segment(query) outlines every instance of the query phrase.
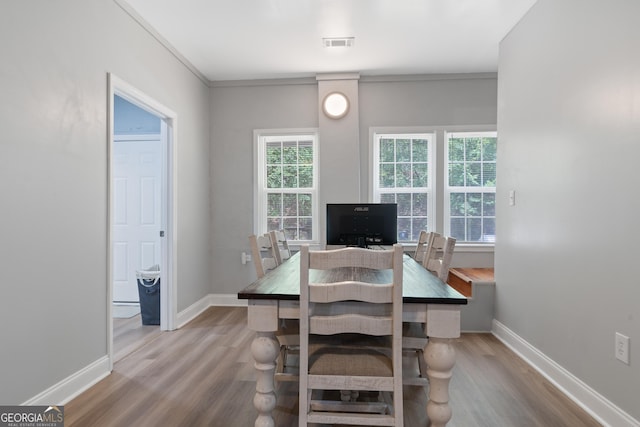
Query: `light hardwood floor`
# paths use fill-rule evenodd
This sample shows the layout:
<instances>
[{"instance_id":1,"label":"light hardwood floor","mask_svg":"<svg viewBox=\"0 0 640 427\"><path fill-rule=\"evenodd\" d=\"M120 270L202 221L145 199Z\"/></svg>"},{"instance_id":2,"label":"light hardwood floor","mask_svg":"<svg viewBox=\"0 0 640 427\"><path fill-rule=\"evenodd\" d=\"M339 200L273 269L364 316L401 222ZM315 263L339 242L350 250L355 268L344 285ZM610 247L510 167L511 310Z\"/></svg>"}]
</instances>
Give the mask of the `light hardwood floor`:
<instances>
[{"instance_id":1,"label":"light hardwood floor","mask_svg":"<svg viewBox=\"0 0 640 427\"><path fill-rule=\"evenodd\" d=\"M113 336L114 342L114 361L116 362L122 359L132 352L136 350L140 347L154 340L161 334L159 325L142 325L141 316L139 314L130 318L113 318L113 324L114 332Z\"/></svg>"},{"instance_id":2,"label":"light hardwood floor","mask_svg":"<svg viewBox=\"0 0 640 427\"><path fill-rule=\"evenodd\" d=\"M252 403L255 390L253 361L249 349L254 333L247 328L246 308L213 307L178 331L153 333L144 346L127 354L115 364L113 374L65 405L65 426L90 426L183 427L212 426L229 427L254 425L256 413ZM510 427L599 426L599 424L490 334L464 334L457 342L457 361L450 389L453 417L448 425L452 427ZM297 383L280 383L278 391L278 400L274 415L276 426L297 426ZM406 386L404 390L405 410L405 427L426 426L424 411L426 396L423 388Z\"/></svg>"}]
</instances>

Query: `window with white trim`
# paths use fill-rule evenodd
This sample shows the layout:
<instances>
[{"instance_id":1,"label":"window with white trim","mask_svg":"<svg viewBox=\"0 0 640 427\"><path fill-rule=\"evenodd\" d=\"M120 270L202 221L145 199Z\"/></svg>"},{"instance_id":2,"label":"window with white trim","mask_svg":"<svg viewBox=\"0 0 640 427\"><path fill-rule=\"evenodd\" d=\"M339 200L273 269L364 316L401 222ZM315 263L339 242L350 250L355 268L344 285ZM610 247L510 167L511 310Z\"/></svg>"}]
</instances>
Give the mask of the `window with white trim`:
<instances>
[{"instance_id":1,"label":"window with white trim","mask_svg":"<svg viewBox=\"0 0 640 427\"><path fill-rule=\"evenodd\" d=\"M317 242L319 235L318 231L317 136L317 131L294 131L288 132L256 131L257 154L256 159L257 182L256 201L256 233L260 234L273 230L283 229L290 243Z\"/></svg>"},{"instance_id":2,"label":"window with white trim","mask_svg":"<svg viewBox=\"0 0 640 427\"><path fill-rule=\"evenodd\" d=\"M381 203L398 203L398 242L416 241L421 229L432 229L431 207L433 203L432 190L433 173L431 165L433 134L426 133L414 134L374 134L373 154L373 201Z\"/></svg>"},{"instance_id":3,"label":"window with white trim","mask_svg":"<svg viewBox=\"0 0 640 427\"><path fill-rule=\"evenodd\" d=\"M376 203L394 202L398 204L398 242L416 242L421 229L433 231L457 238L457 244L485 244L489 246L495 242L495 208L497 132L490 126L461 126L450 132L443 127L426 128L417 132L398 130L374 132L372 140L372 201Z\"/></svg>"},{"instance_id":4,"label":"window with white trim","mask_svg":"<svg viewBox=\"0 0 640 427\"><path fill-rule=\"evenodd\" d=\"M453 132L446 134L446 155L448 167L447 185L445 187L446 212L445 217L445 232L461 242L495 242L496 161L497 147L497 132Z\"/></svg>"}]
</instances>

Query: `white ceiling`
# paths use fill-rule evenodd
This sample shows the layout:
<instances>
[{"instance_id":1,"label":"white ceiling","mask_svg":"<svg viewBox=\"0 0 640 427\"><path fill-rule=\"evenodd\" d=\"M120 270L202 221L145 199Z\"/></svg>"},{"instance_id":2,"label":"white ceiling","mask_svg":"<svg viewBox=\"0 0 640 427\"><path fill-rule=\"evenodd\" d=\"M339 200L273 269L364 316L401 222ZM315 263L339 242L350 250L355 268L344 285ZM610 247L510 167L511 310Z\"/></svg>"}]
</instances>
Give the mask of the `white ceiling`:
<instances>
[{"instance_id":1,"label":"white ceiling","mask_svg":"<svg viewBox=\"0 0 640 427\"><path fill-rule=\"evenodd\" d=\"M537 0L179 0L119 0L126 3L210 81L303 77L314 76L318 73L358 72L363 75L426 74L488 72L497 72L499 42ZM323 48L322 37L356 37L352 48Z\"/></svg>"}]
</instances>

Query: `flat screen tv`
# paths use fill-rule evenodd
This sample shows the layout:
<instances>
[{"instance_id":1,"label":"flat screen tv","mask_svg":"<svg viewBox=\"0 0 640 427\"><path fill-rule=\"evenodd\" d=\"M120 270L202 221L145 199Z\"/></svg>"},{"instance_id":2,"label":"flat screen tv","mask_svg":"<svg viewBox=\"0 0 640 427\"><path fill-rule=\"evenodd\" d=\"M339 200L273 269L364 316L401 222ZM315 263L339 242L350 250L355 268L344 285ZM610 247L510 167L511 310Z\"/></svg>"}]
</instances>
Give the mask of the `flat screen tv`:
<instances>
[{"instance_id":1,"label":"flat screen tv","mask_svg":"<svg viewBox=\"0 0 640 427\"><path fill-rule=\"evenodd\" d=\"M377 245L392 245L397 243L397 203L364 203L332 204L328 203L326 219L327 245L340 245L366 247Z\"/></svg>"}]
</instances>

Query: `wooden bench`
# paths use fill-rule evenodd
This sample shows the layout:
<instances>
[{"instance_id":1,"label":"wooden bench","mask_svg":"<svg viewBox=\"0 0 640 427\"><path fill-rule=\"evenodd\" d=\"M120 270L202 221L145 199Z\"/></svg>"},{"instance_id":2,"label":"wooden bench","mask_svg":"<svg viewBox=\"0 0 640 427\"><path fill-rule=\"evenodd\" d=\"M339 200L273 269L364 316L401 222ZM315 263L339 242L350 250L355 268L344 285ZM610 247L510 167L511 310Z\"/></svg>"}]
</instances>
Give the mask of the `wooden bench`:
<instances>
[{"instance_id":1,"label":"wooden bench","mask_svg":"<svg viewBox=\"0 0 640 427\"><path fill-rule=\"evenodd\" d=\"M494 268L453 268L449 270L448 283L451 286L466 297L472 297L473 289L473 284L491 284L495 285L494 272Z\"/></svg>"},{"instance_id":2,"label":"wooden bench","mask_svg":"<svg viewBox=\"0 0 640 427\"><path fill-rule=\"evenodd\" d=\"M461 330L468 332L486 332L491 331L494 314L495 283L494 272L494 268L451 268L449 271L448 284L462 294L468 298L468 304L461 309Z\"/></svg>"}]
</instances>

